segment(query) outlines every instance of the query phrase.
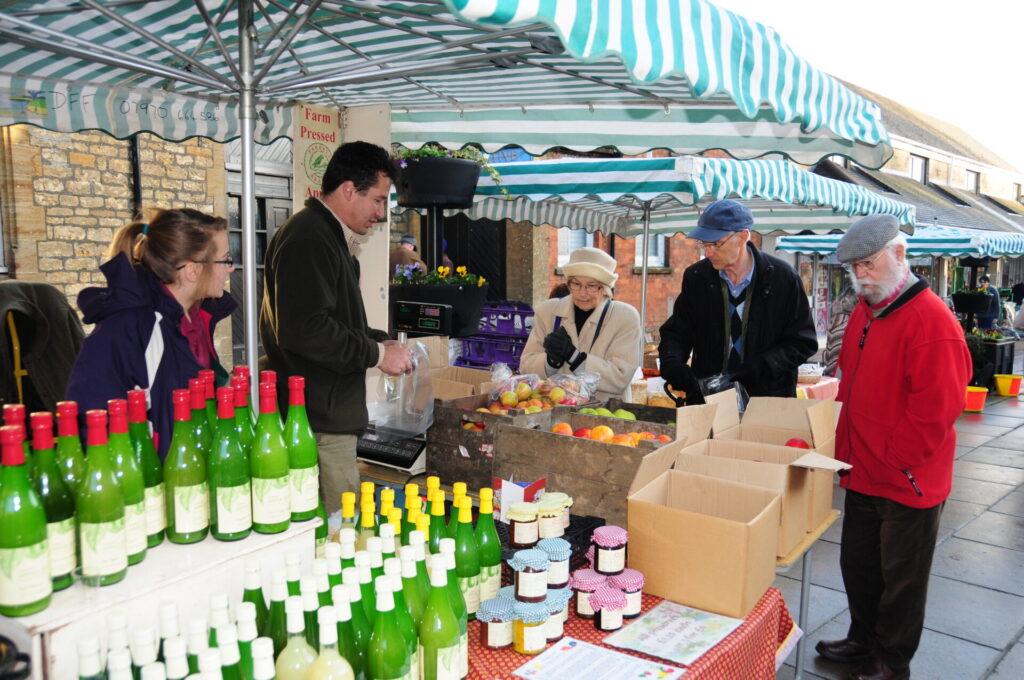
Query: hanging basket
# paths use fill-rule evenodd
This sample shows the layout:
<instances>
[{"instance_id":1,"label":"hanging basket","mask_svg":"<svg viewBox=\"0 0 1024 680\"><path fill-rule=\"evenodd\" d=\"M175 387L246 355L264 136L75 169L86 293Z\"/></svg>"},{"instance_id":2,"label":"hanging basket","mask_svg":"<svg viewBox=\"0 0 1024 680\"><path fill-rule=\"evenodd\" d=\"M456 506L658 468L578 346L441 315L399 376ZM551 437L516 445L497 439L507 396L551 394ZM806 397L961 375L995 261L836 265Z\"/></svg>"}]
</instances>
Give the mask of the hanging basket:
<instances>
[{"instance_id":1,"label":"hanging basket","mask_svg":"<svg viewBox=\"0 0 1024 680\"><path fill-rule=\"evenodd\" d=\"M475 334L479 329L483 306L489 285L485 282L484 286L461 285L391 284L389 288L390 301L408 301L450 305L452 309L452 324L451 337L463 337Z\"/></svg>"},{"instance_id":2,"label":"hanging basket","mask_svg":"<svg viewBox=\"0 0 1024 680\"><path fill-rule=\"evenodd\" d=\"M441 158L427 157L407 159L406 168L399 168L396 188L398 205L402 207L417 208L437 207L442 208L468 208L472 206L477 184L480 174L480 165L474 161L456 158Z\"/></svg>"}]
</instances>

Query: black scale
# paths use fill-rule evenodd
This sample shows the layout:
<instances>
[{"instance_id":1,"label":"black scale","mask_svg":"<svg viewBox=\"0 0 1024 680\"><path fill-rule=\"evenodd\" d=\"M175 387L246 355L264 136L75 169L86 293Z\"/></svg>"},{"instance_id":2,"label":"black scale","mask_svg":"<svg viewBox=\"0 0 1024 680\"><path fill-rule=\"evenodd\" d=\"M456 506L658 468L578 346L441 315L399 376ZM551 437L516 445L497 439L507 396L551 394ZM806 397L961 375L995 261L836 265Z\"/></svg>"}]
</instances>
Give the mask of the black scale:
<instances>
[{"instance_id":1,"label":"black scale","mask_svg":"<svg viewBox=\"0 0 1024 680\"><path fill-rule=\"evenodd\" d=\"M371 424L358 438L356 450L358 458L370 463L381 465L415 475L425 472L425 438L421 437L394 440L385 442L380 440L378 433Z\"/></svg>"},{"instance_id":2,"label":"black scale","mask_svg":"<svg viewBox=\"0 0 1024 680\"><path fill-rule=\"evenodd\" d=\"M440 335L450 335L452 327L452 305L410 301L392 301L392 323L394 332L406 332L409 336Z\"/></svg>"}]
</instances>

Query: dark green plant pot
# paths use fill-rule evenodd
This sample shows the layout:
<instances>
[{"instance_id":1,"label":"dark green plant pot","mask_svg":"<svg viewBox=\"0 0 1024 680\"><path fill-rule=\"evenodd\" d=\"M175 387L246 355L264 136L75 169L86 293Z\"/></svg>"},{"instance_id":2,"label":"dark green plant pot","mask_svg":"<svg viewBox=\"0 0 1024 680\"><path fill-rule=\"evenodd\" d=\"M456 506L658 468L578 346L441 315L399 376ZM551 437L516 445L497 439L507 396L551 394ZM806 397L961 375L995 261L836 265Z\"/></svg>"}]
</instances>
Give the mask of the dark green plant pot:
<instances>
[{"instance_id":1,"label":"dark green plant pot","mask_svg":"<svg viewBox=\"0 0 1024 680\"><path fill-rule=\"evenodd\" d=\"M451 337L463 337L476 334L479 329L483 305L486 299L488 284L481 286L459 285L433 285L391 284L389 288L390 301L400 301L421 302L450 305L452 309L452 326Z\"/></svg>"},{"instance_id":2,"label":"dark green plant pot","mask_svg":"<svg viewBox=\"0 0 1024 680\"><path fill-rule=\"evenodd\" d=\"M473 161L455 158L422 158L418 159L407 159L405 168L399 167L396 189L398 206L416 208L438 207L443 208L468 208L472 206L477 184L480 174L480 165Z\"/></svg>"}]
</instances>

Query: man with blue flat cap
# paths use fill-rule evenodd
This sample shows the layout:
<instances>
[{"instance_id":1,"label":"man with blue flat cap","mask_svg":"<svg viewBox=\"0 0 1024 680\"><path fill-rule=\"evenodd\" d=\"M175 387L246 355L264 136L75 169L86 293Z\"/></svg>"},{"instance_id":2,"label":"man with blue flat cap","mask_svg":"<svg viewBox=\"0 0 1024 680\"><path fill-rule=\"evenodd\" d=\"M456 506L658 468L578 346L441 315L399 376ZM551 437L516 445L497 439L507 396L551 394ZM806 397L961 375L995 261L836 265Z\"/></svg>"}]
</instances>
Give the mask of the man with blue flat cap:
<instances>
[{"instance_id":1,"label":"man with blue flat cap","mask_svg":"<svg viewBox=\"0 0 1024 680\"><path fill-rule=\"evenodd\" d=\"M720 374L742 384L750 396L795 397L797 368L819 349L806 292L797 273L783 261L760 251L750 241L753 217L749 209L737 200L723 199L709 205L700 216L697 227L688 237L697 241L705 257L684 271L681 293L675 301L672 315L660 329L661 341L659 347L661 375L674 389L686 391L686 404L704 403L699 381Z\"/></svg>"}]
</instances>

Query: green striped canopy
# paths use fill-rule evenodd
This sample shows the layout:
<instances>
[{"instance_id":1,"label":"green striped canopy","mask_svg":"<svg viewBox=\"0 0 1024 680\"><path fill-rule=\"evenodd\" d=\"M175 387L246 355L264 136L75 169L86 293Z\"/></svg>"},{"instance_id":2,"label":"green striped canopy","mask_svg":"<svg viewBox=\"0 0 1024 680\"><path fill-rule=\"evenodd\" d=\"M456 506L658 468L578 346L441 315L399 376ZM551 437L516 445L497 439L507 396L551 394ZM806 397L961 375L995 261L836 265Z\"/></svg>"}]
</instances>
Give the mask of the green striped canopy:
<instances>
[{"instance_id":1,"label":"green striped canopy","mask_svg":"<svg viewBox=\"0 0 1024 680\"><path fill-rule=\"evenodd\" d=\"M827 231L848 226L851 214L886 213L896 215L902 224L914 224L915 207L885 197L857 185L821 177L785 161L749 160L685 157L619 159L568 159L500 164L493 166L501 173L501 184L495 184L487 172L481 172L475 206L464 211L472 219L505 219L631 236L642 233L645 208L649 209L651 233L686 232L697 226L697 202L732 197L747 201L755 215L755 228L759 231ZM502 188L506 189L511 200L504 199Z\"/></svg>"},{"instance_id":2,"label":"green striped canopy","mask_svg":"<svg viewBox=\"0 0 1024 680\"><path fill-rule=\"evenodd\" d=\"M921 226L908 239L907 254L912 257L959 257L963 256L984 257L1024 256L1024 233L993 232L963 228L936 226ZM776 244L779 251L826 255L834 253L842 234L821 235L794 235L780 238Z\"/></svg>"},{"instance_id":3,"label":"green striped canopy","mask_svg":"<svg viewBox=\"0 0 1024 680\"><path fill-rule=\"evenodd\" d=\"M122 137L144 130L174 141L198 135L224 142L239 135L238 6L254 6L256 141L264 144L291 133L290 103L302 101L334 107L391 104L395 141L413 147L432 140L452 147L477 142L489 150L522 143L534 154L560 145L583 151L611 145L630 155L661 147L688 154L718 147L744 159L779 152L805 164L839 153L870 167L879 167L892 154L878 108L795 55L773 30L700 0L532 0L230 0L8 0L0 12L0 124L29 123L61 131L97 129Z\"/></svg>"}]
</instances>

